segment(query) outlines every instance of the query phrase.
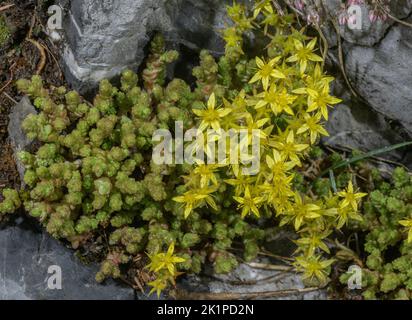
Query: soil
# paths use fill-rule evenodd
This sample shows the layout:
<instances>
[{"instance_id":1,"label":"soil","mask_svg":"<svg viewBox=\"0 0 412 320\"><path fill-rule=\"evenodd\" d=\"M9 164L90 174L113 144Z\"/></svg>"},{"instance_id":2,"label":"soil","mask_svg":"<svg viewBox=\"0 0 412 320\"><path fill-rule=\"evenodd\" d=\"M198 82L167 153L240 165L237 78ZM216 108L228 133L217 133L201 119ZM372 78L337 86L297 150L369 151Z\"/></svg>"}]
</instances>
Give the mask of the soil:
<instances>
[{"instance_id":1,"label":"soil","mask_svg":"<svg viewBox=\"0 0 412 320\"><path fill-rule=\"evenodd\" d=\"M45 65L39 73L50 84L57 86L64 85L64 77L60 66L58 62L59 58L58 51L55 45L48 39L45 26L47 22L47 9L50 1L44 0L11 0L7 1L0 1L0 18L4 20L11 34L8 40L4 44L0 45L0 160L0 189L7 187L19 187L20 183L19 178L13 158L13 153L9 142L7 128L9 120L9 113L11 108L21 97L16 89L15 81L22 78L29 78L39 71L42 56L40 50L31 42L27 40L29 38L35 41L44 49L46 61Z\"/></svg>"}]
</instances>

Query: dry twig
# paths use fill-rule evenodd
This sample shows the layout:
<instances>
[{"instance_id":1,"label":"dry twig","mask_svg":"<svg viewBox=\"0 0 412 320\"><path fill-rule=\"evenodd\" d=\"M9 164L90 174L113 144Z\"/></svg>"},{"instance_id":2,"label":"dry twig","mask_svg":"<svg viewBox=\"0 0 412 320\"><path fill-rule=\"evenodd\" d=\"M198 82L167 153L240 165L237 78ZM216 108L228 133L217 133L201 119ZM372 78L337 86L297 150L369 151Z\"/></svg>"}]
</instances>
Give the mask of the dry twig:
<instances>
[{"instance_id":1,"label":"dry twig","mask_svg":"<svg viewBox=\"0 0 412 320\"><path fill-rule=\"evenodd\" d=\"M63 80L63 72L61 67L57 59L53 53L52 51L47 44L43 45L42 45L45 50L46 48L46 50L52 58L57 66L59 70L60 75L60 79Z\"/></svg>"},{"instance_id":2,"label":"dry twig","mask_svg":"<svg viewBox=\"0 0 412 320\"><path fill-rule=\"evenodd\" d=\"M45 66L47 59L44 47L37 41L33 39L32 40L32 35L33 29L35 25L36 19L35 13L33 13L30 27L29 31L25 40L26 40L31 43L38 49L40 56L40 61L36 69L36 73L37 75L41 74L41 73Z\"/></svg>"},{"instance_id":3,"label":"dry twig","mask_svg":"<svg viewBox=\"0 0 412 320\"><path fill-rule=\"evenodd\" d=\"M382 4L381 1L377 1L378 4L380 8L389 18L398 23L408 27L412 28L412 24L402 20L394 16L388 11L386 9Z\"/></svg>"},{"instance_id":4,"label":"dry twig","mask_svg":"<svg viewBox=\"0 0 412 320\"><path fill-rule=\"evenodd\" d=\"M46 55L44 47L38 42L37 41L30 38L26 39L26 40L33 44L38 49L40 56L40 61L36 69L36 73L37 75L41 74L41 73L45 66L47 58L46 59Z\"/></svg>"},{"instance_id":5,"label":"dry twig","mask_svg":"<svg viewBox=\"0 0 412 320\"><path fill-rule=\"evenodd\" d=\"M271 252L264 251L260 251L258 254L258 255L270 257L280 260L287 262L285 263L290 263L290 261L294 261L294 259L292 258L282 256L270 253Z\"/></svg>"},{"instance_id":6,"label":"dry twig","mask_svg":"<svg viewBox=\"0 0 412 320\"><path fill-rule=\"evenodd\" d=\"M342 42L340 34L339 29L336 23L332 18L331 21L335 29L337 37L338 47L338 57L341 71L345 80L345 81L353 96L359 98L359 96L354 89L351 83L350 82L346 72L344 61L343 54Z\"/></svg>"},{"instance_id":7,"label":"dry twig","mask_svg":"<svg viewBox=\"0 0 412 320\"><path fill-rule=\"evenodd\" d=\"M247 265L253 268L258 269L268 270L283 271L291 271L295 268L288 266L279 265L267 264L263 263L251 262L252 263L247 263Z\"/></svg>"},{"instance_id":8,"label":"dry twig","mask_svg":"<svg viewBox=\"0 0 412 320\"><path fill-rule=\"evenodd\" d=\"M5 85L0 88L0 93L4 91L10 84L13 81L14 75L13 69L16 64L16 63L15 61L9 69L10 73L10 77L8 81L7 81Z\"/></svg>"},{"instance_id":9,"label":"dry twig","mask_svg":"<svg viewBox=\"0 0 412 320\"><path fill-rule=\"evenodd\" d=\"M0 8L0 12L2 12L8 10L10 8L15 6L15 4L7 4L9 5L5 5L1 7Z\"/></svg>"},{"instance_id":10,"label":"dry twig","mask_svg":"<svg viewBox=\"0 0 412 320\"><path fill-rule=\"evenodd\" d=\"M322 58L323 58L322 64L322 68L324 67L327 57L329 49L329 45L327 40L319 25L316 25L315 28L317 31L319 35L322 40L323 44Z\"/></svg>"},{"instance_id":11,"label":"dry twig","mask_svg":"<svg viewBox=\"0 0 412 320\"><path fill-rule=\"evenodd\" d=\"M4 95L11 101L15 104L19 103L8 94L5 92L1 93Z\"/></svg>"},{"instance_id":12,"label":"dry twig","mask_svg":"<svg viewBox=\"0 0 412 320\"><path fill-rule=\"evenodd\" d=\"M309 288L298 288L282 290L274 291L259 292L239 293L203 293L189 292L181 290L178 290L176 294L176 299L181 300L238 300L246 300L263 298L267 298L282 297L295 294L302 294L315 291L323 289L319 287L311 287Z\"/></svg>"}]
</instances>

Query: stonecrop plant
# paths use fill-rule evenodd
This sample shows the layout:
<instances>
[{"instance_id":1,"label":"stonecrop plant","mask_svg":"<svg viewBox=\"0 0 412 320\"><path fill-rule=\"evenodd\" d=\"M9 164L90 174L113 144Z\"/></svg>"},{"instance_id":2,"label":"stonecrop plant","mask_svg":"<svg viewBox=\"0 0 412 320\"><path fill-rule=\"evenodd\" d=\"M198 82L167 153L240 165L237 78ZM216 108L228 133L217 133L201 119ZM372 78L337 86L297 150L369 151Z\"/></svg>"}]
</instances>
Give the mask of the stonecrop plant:
<instances>
[{"instance_id":1,"label":"stonecrop plant","mask_svg":"<svg viewBox=\"0 0 412 320\"><path fill-rule=\"evenodd\" d=\"M244 175L241 168L248 165L227 163L213 164L203 163L196 165L190 176L184 177L185 184L184 193L173 199L183 206L187 216L208 210L218 215L227 210L236 215L234 205L244 221L256 221L270 219L280 222L280 226L291 225L299 235L296 267L308 282L323 284L327 282L327 276L333 260L323 258L322 253L331 253L324 241L332 232L343 227L351 220L361 220L358 210L360 199L367 194L357 192L351 181L346 189L334 194L330 191L326 196L308 196L294 189L293 182L296 172L320 137L328 135L323 125L328 118L328 110L341 101L330 95L330 83L334 80L322 72L322 58L317 54L316 38L310 39L304 33L291 27L292 16L279 17L271 1L260 1L251 13L243 5L235 4L227 10L234 23L222 32L226 43L226 54L218 63L223 74L221 80L215 87L216 96L212 95L209 100L208 107L201 111L193 110L200 124L199 128L204 131L208 128L229 130L234 129L256 131L260 141L260 171L253 175ZM243 49L243 43L250 32L265 40L266 48L261 55L250 59ZM205 201L205 189L215 200L223 192L234 200L221 203ZM242 147L252 151L251 139L241 140Z\"/></svg>"},{"instance_id":2,"label":"stonecrop plant","mask_svg":"<svg viewBox=\"0 0 412 320\"><path fill-rule=\"evenodd\" d=\"M363 193L359 193L351 180L346 189L334 193L329 188L322 195L301 193L295 186L294 179L320 137L328 135L324 127L330 109L341 101L330 94L331 77L324 73L317 46L317 40L294 28L292 15L279 16L272 1L257 1L253 9L235 3L226 10L233 23L221 31L226 44L225 55L217 60L205 50L200 53L200 65L192 71L197 80L193 87L178 78L166 82L166 66L177 58L177 52L165 50L163 38L159 35L154 38L141 80L129 69L123 72L119 89L104 79L92 104L73 91L53 87L46 89L38 76L17 82L19 89L30 97L40 113L29 115L22 126L29 138L38 142L40 148L34 153L22 151L19 157L25 167L24 188L18 191L4 190L4 201L0 206L0 214L13 213L21 206L32 216L38 219L52 236L69 241L77 249L93 242L100 242L104 248L101 269L95 278L101 282L108 277L119 278L145 260L147 275L143 284L149 284L157 294L175 283L176 277L183 273L199 273L206 262L212 263L217 273L228 273L238 265L238 259L231 251L235 242L242 244L245 261L256 259L260 243L265 237L264 225L290 226L298 235L295 266L309 284L326 285L333 260L324 239L354 220L361 220L358 210ZM156 164L151 157L156 143L151 139L157 129L166 129L174 133L176 120L182 122L186 130L194 127L204 133L213 128L218 134L211 143L218 143L220 130L242 130L250 133L239 142L239 149L252 151L252 135L258 136L259 150L245 161L231 163L228 147L226 161L211 159L190 164ZM259 170L251 174L243 174L253 158L259 160ZM247 44L253 37L257 44L252 51ZM205 144L197 144L193 150L206 149Z\"/></svg>"},{"instance_id":3,"label":"stonecrop plant","mask_svg":"<svg viewBox=\"0 0 412 320\"><path fill-rule=\"evenodd\" d=\"M353 227L353 230L360 230L366 233L364 248L366 255L366 265L363 269L362 280L363 296L367 299L411 299L412 285L412 177L402 168L396 168L392 175L392 181L388 182L381 178L379 172L374 171L373 178L376 189L372 191L368 200L364 205L364 220ZM342 283L346 283L351 274L345 274L341 276Z\"/></svg>"}]
</instances>

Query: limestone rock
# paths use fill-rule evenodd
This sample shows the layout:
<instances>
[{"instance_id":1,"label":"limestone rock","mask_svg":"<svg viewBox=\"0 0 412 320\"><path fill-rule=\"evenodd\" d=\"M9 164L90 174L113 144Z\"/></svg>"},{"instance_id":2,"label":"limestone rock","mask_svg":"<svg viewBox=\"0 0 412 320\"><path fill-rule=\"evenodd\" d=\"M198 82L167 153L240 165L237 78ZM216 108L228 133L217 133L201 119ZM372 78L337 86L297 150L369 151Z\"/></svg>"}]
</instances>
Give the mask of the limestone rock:
<instances>
[{"instance_id":1,"label":"limestone rock","mask_svg":"<svg viewBox=\"0 0 412 320\"><path fill-rule=\"evenodd\" d=\"M164 34L172 48L177 49L185 47L191 50L209 49L214 54L223 54L224 44L219 35L219 31L228 20L225 13L226 5L233 2L229 0L121 0L116 1L86 0L72 0L71 5L65 18L65 33L67 41L63 56L66 72L66 78L71 85L83 92L95 87L98 81L104 78L112 78L120 73L125 68L137 69L145 57L146 48L154 32L160 32Z\"/></svg>"},{"instance_id":2,"label":"limestone rock","mask_svg":"<svg viewBox=\"0 0 412 320\"><path fill-rule=\"evenodd\" d=\"M15 226L0 227L0 300L13 300L17 299L30 300L42 300L46 299L57 300L83 300L87 299L96 300L134 300L134 289L123 286L113 281L107 281L105 285L96 283L94 277L98 269L98 265L86 265L74 256L73 251L67 248L40 230L36 226L25 220L20 219ZM58 275L49 267L56 266L60 267L62 276L61 289L49 289L48 282L52 275Z\"/></svg>"},{"instance_id":3,"label":"limestone rock","mask_svg":"<svg viewBox=\"0 0 412 320\"><path fill-rule=\"evenodd\" d=\"M24 167L17 158L17 153L24 150L30 151L30 147L32 146L32 142L26 136L24 132L21 127L23 120L30 114L36 114L37 112L35 108L31 103L29 98L26 96L24 96L19 103L12 107L9 117L8 133L11 144L14 151L14 156L21 181L23 181L24 173Z\"/></svg>"},{"instance_id":4,"label":"limestone rock","mask_svg":"<svg viewBox=\"0 0 412 320\"><path fill-rule=\"evenodd\" d=\"M412 29L396 22L391 19L371 23L368 17L368 11L363 4L362 9L362 27L358 30L352 30L345 26L340 26L340 35L343 40L342 44L344 56L346 72L354 88L372 109L371 117L376 119L377 115L372 115L373 110L387 118L400 123L412 137L412 67L410 60L412 53ZM390 2L391 13L399 19L411 22L412 10L412 1L395 0ZM340 1L335 0L327 2L325 8L331 16L338 11ZM336 47L336 42L333 37L329 37L331 47ZM336 62L337 51L331 50L331 54ZM333 27L329 26L324 27L329 30Z\"/></svg>"}]
</instances>

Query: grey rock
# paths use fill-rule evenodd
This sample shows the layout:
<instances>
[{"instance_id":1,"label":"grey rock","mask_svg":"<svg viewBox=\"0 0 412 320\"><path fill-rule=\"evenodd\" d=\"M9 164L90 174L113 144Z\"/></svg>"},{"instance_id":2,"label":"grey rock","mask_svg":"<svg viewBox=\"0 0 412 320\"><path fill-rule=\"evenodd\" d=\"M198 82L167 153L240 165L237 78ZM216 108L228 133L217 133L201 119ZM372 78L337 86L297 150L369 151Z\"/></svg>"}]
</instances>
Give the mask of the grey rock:
<instances>
[{"instance_id":1,"label":"grey rock","mask_svg":"<svg viewBox=\"0 0 412 320\"><path fill-rule=\"evenodd\" d=\"M361 4L359 5L361 12L361 27L358 29L352 29L345 25L340 25L339 29L341 37L346 41L350 43L355 43L359 45L371 46L378 42L382 38L386 31L393 23L391 20L383 21L378 21L372 24L368 16L369 12L366 4ZM328 14L336 17L340 14L341 6L342 1L338 0L324 1L324 7ZM327 25L326 30L326 34L329 34L330 29L334 29L332 25ZM333 41L333 45L335 45L337 41Z\"/></svg>"},{"instance_id":2,"label":"grey rock","mask_svg":"<svg viewBox=\"0 0 412 320\"><path fill-rule=\"evenodd\" d=\"M115 1L87 0L73 0L65 19L65 32L67 40L63 56L67 81L74 87L82 92L86 92L96 86L97 82L104 78L113 78L126 68L137 69L145 57L145 50L154 32L163 32L173 49L178 49L183 46L192 50L208 49L215 54L223 53L224 45L219 35L219 31L227 20L225 13L225 6L232 2L228 0L122 0Z\"/></svg>"},{"instance_id":3,"label":"grey rock","mask_svg":"<svg viewBox=\"0 0 412 320\"><path fill-rule=\"evenodd\" d=\"M9 226L0 230L0 300L14 300L18 299L25 300L83 300L87 299L98 300L129 300L134 299L134 290L123 286L113 281L109 281L105 284L98 284L93 277L98 270L98 265L84 265L74 256L73 251L67 248L41 231L36 231L34 227L20 221L19 225ZM51 276L56 275L55 271L49 273L50 266L60 266L62 276L62 289L49 289L48 282Z\"/></svg>"},{"instance_id":4,"label":"grey rock","mask_svg":"<svg viewBox=\"0 0 412 320\"><path fill-rule=\"evenodd\" d=\"M379 44L372 47L367 47L352 45L345 47L346 57L346 67L348 75L350 79L357 91L368 103L375 110L389 118L400 122L412 136L412 66L410 62L410 58L412 54L412 29L404 26L393 26Z\"/></svg>"},{"instance_id":5,"label":"grey rock","mask_svg":"<svg viewBox=\"0 0 412 320\"><path fill-rule=\"evenodd\" d=\"M344 102L335 106L330 112L329 120L326 124L326 128L331 136L322 138L324 144L337 148L349 149L353 149L365 152L378 149L387 146L403 142L405 137L402 134L402 130L397 129L389 120L380 113L375 112L371 107L361 102L352 99L342 79L338 78L334 83L332 87L332 91L334 95L340 97ZM405 149L401 149L382 155L383 158L408 164L404 159L407 155L412 153Z\"/></svg>"},{"instance_id":6,"label":"grey rock","mask_svg":"<svg viewBox=\"0 0 412 320\"><path fill-rule=\"evenodd\" d=\"M342 45L344 56L346 72L352 85L370 108L369 113L371 118L377 121L373 124L369 118L363 117L368 122L365 126L374 131L374 136L384 135L388 125L382 126L381 118L378 114L382 115L387 119L400 123L406 131L406 135L412 136L412 66L409 61L412 54L412 29L402 25L390 19L371 23L368 17L368 11L363 5L362 14L362 28L358 30L352 30L345 26L340 27L339 33L343 40ZM395 0L390 2L391 14L410 23L412 12L412 1ZM340 1L334 0L325 2L325 8L329 14L333 15L338 11ZM329 31L334 28L330 25L325 27L331 47L336 47L336 34ZM330 55L334 63L338 65L337 50L331 50ZM347 117L348 113L347 108L341 108L342 117ZM368 134L365 143L369 144L368 138L371 136ZM393 130L392 135L396 135L397 131ZM388 140L383 138L382 143ZM347 128L346 131L354 128Z\"/></svg>"},{"instance_id":7,"label":"grey rock","mask_svg":"<svg viewBox=\"0 0 412 320\"><path fill-rule=\"evenodd\" d=\"M340 104L331 112L329 122L325 125L331 137L324 138L323 141L328 145L339 147L364 151L377 149L385 145L389 145L391 144L390 140L385 137L385 133L389 135L392 134L387 127L387 123L378 115L373 115L373 117L367 117L369 110L360 105L352 109L351 107L345 104ZM362 111L366 112L363 117ZM398 156L396 160L400 160ZM378 130L381 128L384 130Z\"/></svg>"},{"instance_id":8,"label":"grey rock","mask_svg":"<svg viewBox=\"0 0 412 320\"><path fill-rule=\"evenodd\" d=\"M256 299L279 300L327 300L327 291L322 289L317 290L305 291L305 287L299 275L292 272L265 270L259 269L250 264L240 264L234 271L227 275L216 275L210 270L205 271L208 274L201 276L191 276L187 277L178 285L183 289L189 292L220 294L239 295L235 298L243 299L252 298ZM271 263L266 258L255 261L259 263Z\"/></svg>"},{"instance_id":9,"label":"grey rock","mask_svg":"<svg viewBox=\"0 0 412 320\"><path fill-rule=\"evenodd\" d=\"M28 97L24 96L19 103L12 107L10 112L9 119L8 132L10 141L14 152L14 156L19 174L22 182L24 175L24 168L20 161L18 160L17 155L18 152L26 150L29 151L32 146L32 141L27 138L24 132L21 127L23 120L30 114L37 114L35 107L31 103Z\"/></svg>"},{"instance_id":10,"label":"grey rock","mask_svg":"<svg viewBox=\"0 0 412 320\"><path fill-rule=\"evenodd\" d=\"M371 47L380 42L385 36L389 29L397 23L390 19L383 21L379 20L372 23L369 18L369 7L365 4L360 4L361 22L360 28L351 29L348 25L340 25L339 27L340 34L344 41L361 46L367 46ZM403 0L394 0L390 2L390 9L392 14L400 19L405 19L411 14L412 8L412 2ZM327 13L332 16L337 16L340 12L342 2L339 0L324 1L324 7ZM330 31L327 29L333 29L332 25L328 25L325 31ZM334 40L332 44L337 44Z\"/></svg>"}]
</instances>

